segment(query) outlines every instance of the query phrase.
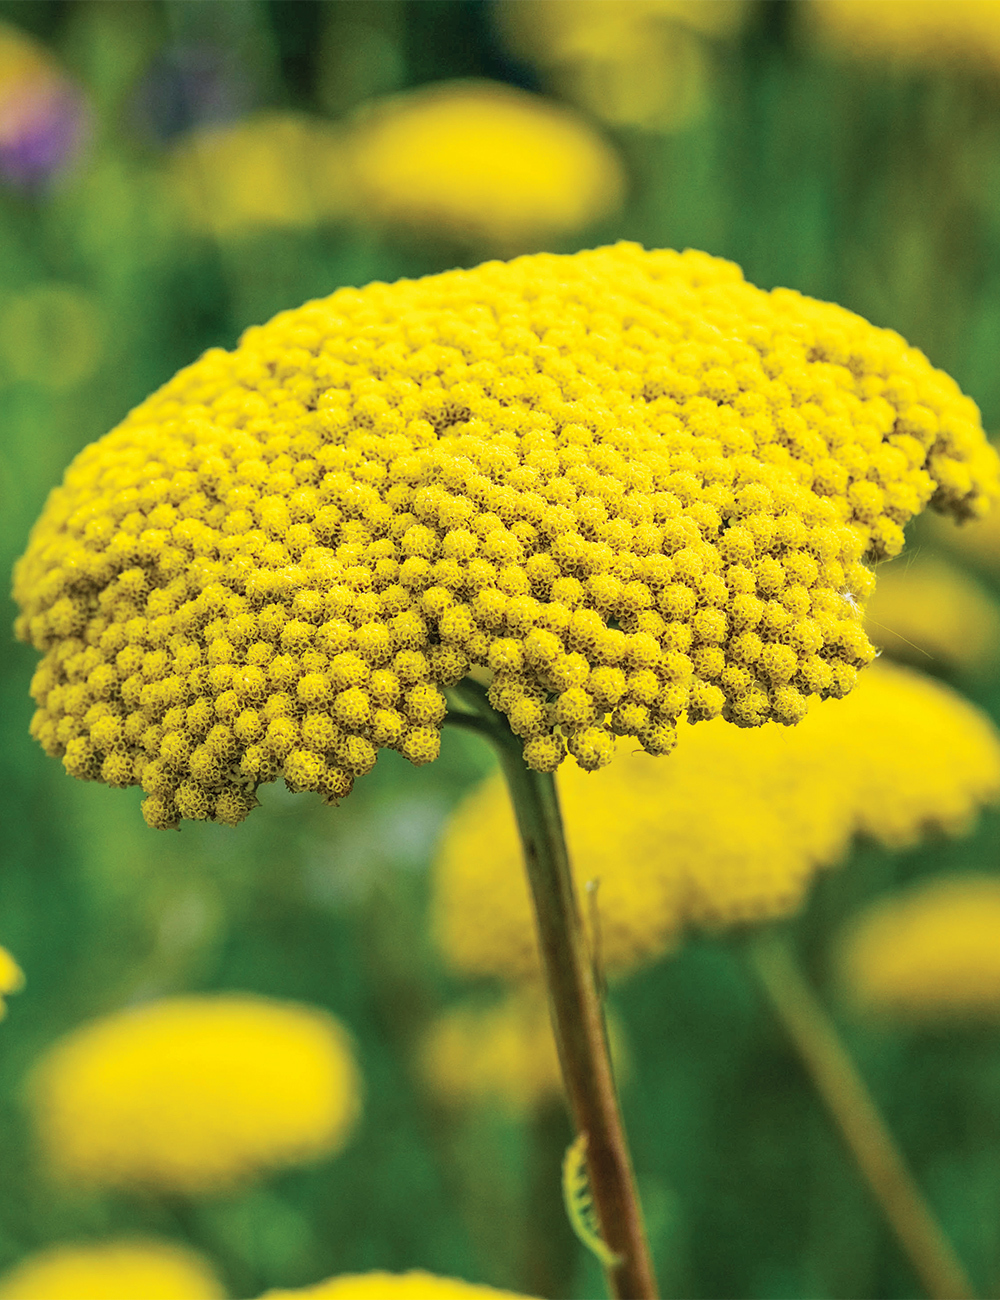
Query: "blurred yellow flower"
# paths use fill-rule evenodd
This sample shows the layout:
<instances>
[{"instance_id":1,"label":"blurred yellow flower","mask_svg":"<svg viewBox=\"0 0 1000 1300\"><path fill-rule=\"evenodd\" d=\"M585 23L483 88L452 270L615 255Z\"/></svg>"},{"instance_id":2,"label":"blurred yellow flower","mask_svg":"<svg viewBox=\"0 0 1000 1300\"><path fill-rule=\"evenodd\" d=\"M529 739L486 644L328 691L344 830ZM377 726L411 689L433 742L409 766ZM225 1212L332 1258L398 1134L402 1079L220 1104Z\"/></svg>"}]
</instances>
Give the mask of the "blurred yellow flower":
<instances>
[{"instance_id":1,"label":"blurred yellow flower","mask_svg":"<svg viewBox=\"0 0 1000 1300\"><path fill-rule=\"evenodd\" d=\"M6 1015L5 997L10 994L18 992L24 985L25 981L23 972L8 950L0 945L0 1020Z\"/></svg>"},{"instance_id":2,"label":"blurred yellow flower","mask_svg":"<svg viewBox=\"0 0 1000 1300\"><path fill-rule=\"evenodd\" d=\"M49 282L37 284L0 302L0 381L9 380L29 381L39 386L56 390L68 389L90 378L101 362L105 331L99 309L93 295L74 285Z\"/></svg>"},{"instance_id":3,"label":"blurred yellow flower","mask_svg":"<svg viewBox=\"0 0 1000 1300\"><path fill-rule=\"evenodd\" d=\"M932 514L926 521L934 539L960 555L994 572L1000 570L1000 511L990 513L984 518L962 522Z\"/></svg>"},{"instance_id":4,"label":"blurred yellow flower","mask_svg":"<svg viewBox=\"0 0 1000 1300\"><path fill-rule=\"evenodd\" d=\"M0 1278L0 1300L220 1300L226 1294L210 1262L186 1247L163 1241L137 1239L93 1244L55 1245L29 1256Z\"/></svg>"},{"instance_id":5,"label":"blurred yellow flower","mask_svg":"<svg viewBox=\"0 0 1000 1300\"><path fill-rule=\"evenodd\" d=\"M509 991L501 1001L486 1006L471 1002L447 1009L431 1026L420 1048L420 1071L431 1091L451 1106L490 1101L517 1115L523 1115L547 1102L563 1098L564 1090L547 997L532 986ZM609 1015L609 1034L619 1081L628 1066L621 1028Z\"/></svg>"},{"instance_id":6,"label":"blurred yellow flower","mask_svg":"<svg viewBox=\"0 0 1000 1300\"><path fill-rule=\"evenodd\" d=\"M963 874L932 879L880 900L856 917L844 932L839 947L838 964L844 992L857 1004L873 1011L913 1019L1000 1018L1000 879L983 875Z\"/></svg>"},{"instance_id":7,"label":"blurred yellow flower","mask_svg":"<svg viewBox=\"0 0 1000 1300\"><path fill-rule=\"evenodd\" d=\"M672 130L682 125L703 106L711 76L709 42L737 35L751 9L746 0L621 0L502 0L496 9L500 34L517 55L548 69L559 92L613 125Z\"/></svg>"},{"instance_id":8,"label":"blurred yellow flower","mask_svg":"<svg viewBox=\"0 0 1000 1300\"><path fill-rule=\"evenodd\" d=\"M51 1169L68 1180L95 1185L141 1188L186 1194L225 1190L276 1168L329 1155L342 1148L360 1115L360 1079L346 1032L335 1019L318 1009L249 995L225 994L174 998L126 1009L77 1029L53 1045L32 1076L31 1099L37 1127Z\"/></svg>"},{"instance_id":9,"label":"blurred yellow flower","mask_svg":"<svg viewBox=\"0 0 1000 1300\"><path fill-rule=\"evenodd\" d=\"M343 215L347 206L347 176L341 131L321 119L286 112L263 112L235 124L202 128L181 140L174 148L166 176L188 222L198 231L222 237L261 229L305 227Z\"/></svg>"},{"instance_id":10,"label":"blurred yellow flower","mask_svg":"<svg viewBox=\"0 0 1000 1300\"><path fill-rule=\"evenodd\" d=\"M476 666L494 673L489 697L522 739L529 767L554 771L568 752L588 770L610 762L617 736L633 737L652 755L671 751L679 715L701 721L720 715L743 726L802 718L809 694L844 696L875 653L862 630L860 607L874 580L863 559L898 554L906 521L930 501L959 516L984 514L1000 492L997 454L984 439L975 405L903 340L834 305L746 285L737 266L696 252L647 251L626 243L570 256L541 255L331 295L248 331L235 352L209 351L78 456L48 501L15 574L19 635L46 653L33 681L33 734L75 777L144 788L147 822L162 829L185 818L237 823L255 806L257 785L277 778L337 801L388 747L419 765L437 757L447 688Z\"/></svg>"},{"instance_id":11,"label":"blurred yellow flower","mask_svg":"<svg viewBox=\"0 0 1000 1300\"><path fill-rule=\"evenodd\" d=\"M1000 612L978 583L941 559L924 557L896 561L880 570L877 588L866 610L866 626L871 641L896 659L926 664L933 659L953 668L975 671L995 662L1000 643Z\"/></svg>"},{"instance_id":12,"label":"blurred yellow flower","mask_svg":"<svg viewBox=\"0 0 1000 1300\"><path fill-rule=\"evenodd\" d=\"M994 0L808 0L804 15L809 29L817 38L856 55L890 55L906 60L935 63L951 60L984 63L996 69L1000 64L1000 8Z\"/></svg>"},{"instance_id":13,"label":"blurred yellow flower","mask_svg":"<svg viewBox=\"0 0 1000 1300\"><path fill-rule=\"evenodd\" d=\"M988 719L946 687L902 668L880 665L865 674L853 694L841 703L817 703L798 728L742 731L718 722L684 732L671 762L656 764L640 753L623 754L598 775L564 768L558 782L577 887L598 880L599 945L608 972L624 972L669 950L686 926L718 927L777 918L797 910L815 871L842 858L853 834L868 834L894 846L911 842L933 825L957 834L982 803L1000 796L1000 739ZM435 931L442 951L453 966L467 974L522 978L537 974L538 960L527 888L512 814L500 776L493 776L467 798L450 821L436 864Z\"/></svg>"},{"instance_id":14,"label":"blurred yellow flower","mask_svg":"<svg viewBox=\"0 0 1000 1300\"><path fill-rule=\"evenodd\" d=\"M419 1270L403 1273L393 1273L381 1271L335 1276L312 1286L293 1290L274 1290L266 1292L260 1300L530 1300L530 1297L456 1279L441 1277Z\"/></svg>"},{"instance_id":15,"label":"blurred yellow flower","mask_svg":"<svg viewBox=\"0 0 1000 1300\"><path fill-rule=\"evenodd\" d=\"M366 218L428 235L446 235L506 254L533 249L616 212L626 189L623 168L614 150L572 111L536 95L499 83L469 80L436 84L370 104L356 123L351 154L358 205Z\"/></svg>"}]
</instances>

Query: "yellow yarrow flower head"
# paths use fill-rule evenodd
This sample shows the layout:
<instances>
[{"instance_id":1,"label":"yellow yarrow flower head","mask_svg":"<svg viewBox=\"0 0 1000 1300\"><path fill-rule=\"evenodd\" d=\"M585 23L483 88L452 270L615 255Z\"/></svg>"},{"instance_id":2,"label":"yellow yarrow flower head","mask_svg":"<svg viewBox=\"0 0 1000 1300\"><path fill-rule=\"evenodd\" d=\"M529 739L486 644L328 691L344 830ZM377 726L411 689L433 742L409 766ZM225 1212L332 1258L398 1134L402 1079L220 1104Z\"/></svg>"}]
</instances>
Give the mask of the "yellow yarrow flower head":
<instances>
[{"instance_id":1,"label":"yellow yarrow flower head","mask_svg":"<svg viewBox=\"0 0 1000 1300\"><path fill-rule=\"evenodd\" d=\"M73 1031L50 1049L32 1076L31 1098L37 1129L51 1168L64 1179L84 1184L192 1194L228 1189L274 1169L330 1155L343 1147L360 1113L360 1079L346 1032L334 1018L315 1008L248 995L229 994L171 998L118 1012Z\"/></svg>"},{"instance_id":2,"label":"yellow yarrow flower head","mask_svg":"<svg viewBox=\"0 0 1000 1300\"><path fill-rule=\"evenodd\" d=\"M687 927L722 927L774 919L795 912L818 868L842 860L853 834L867 834L893 846L911 842L932 826L958 833L981 804L1000 795L1000 739L988 719L947 688L904 669L881 665L869 671L846 702L817 704L798 728L737 731L720 720L687 732L671 763L654 764L642 753L623 754L592 779L570 766L558 775L567 837L578 888L596 880L600 955L609 973L624 972L666 953ZM449 823L436 864L434 929L442 952L464 974L523 979L538 975L538 955L514 822L499 776L491 777L465 800Z\"/></svg>"},{"instance_id":3,"label":"yellow yarrow flower head","mask_svg":"<svg viewBox=\"0 0 1000 1300\"><path fill-rule=\"evenodd\" d=\"M166 178L186 220L197 230L219 237L268 228L277 229L307 226L342 215L347 207L346 159L340 131L329 123L299 113L263 112L237 123L202 128L181 139L171 153Z\"/></svg>"},{"instance_id":4,"label":"yellow yarrow flower head","mask_svg":"<svg viewBox=\"0 0 1000 1300\"><path fill-rule=\"evenodd\" d=\"M866 626L871 640L895 659L926 665L932 658L947 667L974 672L994 663L1000 642L1000 611L979 584L958 569L939 558L904 559L886 566L879 576L878 586L866 610Z\"/></svg>"},{"instance_id":5,"label":"yellow yarrow flower head","mask_svg":"<svg viewBox=\"0 0 1000 1300\"><path fill-rule=\"evenodd\" d=\"M93 1244L55 1245L31 1255L0 1277L0 1300L138 1300L218 1300L226 1294L210 1262L187 1247L165 1241L134 1239Z\"/></svg>"},{"instance_id":6,"label":"yellow yarrow flower head","mask_svg":"<svg viewBox=\"0 0 1000 1300\"><path fill-rule=\"evenodd\" d=\"M811 0L804 17L818 39L856 55L860 54L894 56L900 60L936 64L951 60L983 64L996 68L1000 63L1000 8L990 0L877 0Z\"/></svg>"},{"instance_id":7,"label":"yellow yarrow flower head","mask_svg":"<svg viewBox=\"0 0 1000 1300\"><path fill-rule=\"evenodd\" d=\"M531 1300L530 1297L480 1284L469 1283L458 1279L442 1277L420 1270L413 1270L403 1273L393 1273L382 1271L334 1276L312 1286L291 1290L270 1290L260 1300Z\"/></svg>"},{"instance_id":8,"label":"yellow yarrow flower head","mask_svg":"<svg viewBox=\"0 0 1000 1300\"><path fill-rule=\"evenodd\" d=\"M874 580L862 559L897 554L907 519L929 502L962 517L983 514L1000 491L997 454L984 439L975 405L901 338L835 306L748 285L731 262L623 244L569 256L541 255L331 295L247 331L235 352L208 351L76 458L47 504L15 573L19 634L45 653L34 679L34 736L76 777L144 788L147 822L165 828L184 818L239 822L254 805L257 785L283 775L290 788L341 798L387 746L420 764L436 758L446 705L442 690L476 667L492 672L491 703L507 716L531 768L554 771L568 751L589 771L610 762L617 736L632 737L651 755L673 748L676 719L798 722L812 694L844 696L873 655L859 609Z\"/></svg>"},{"instance_id":9,"label":"yellow yarrow flower head","mask_svg":"<svg viewBox=\"0 0 1000 1300\"><path fill-rule=\"evenodd\" d=\"M626 187L622 165L613 149L570 109L502 83L470 80L436 84L368 105L356 127L351 151L358 206L367 219L473 243L509 253L532 248L616 212Z\"/></svg>"},{"instance_id":10,"label":"yellow yarrow flower head","mask_svg":"<svg viewBox=\"0 0 1000 1300\"><path fill-rule=\"evenodd\" d=\"M963 874L930 880L881 900L854 919L842 937L838 959L843 988L852 1001L869 1010L914 1020L997 1019L1000 1015L1000 879L983 875Z\"/></svg>"},{"instance_id":11,"label":"yellow yarrow flower head","mask_svg":"<svg viewBox=\"0 0 1000 1300\"><path fill-rule=\"evenodd\" d=\"M8 950L0 945L0 1019L4 1018L7 1009L4 1000L7 995L18 992L23 988L25 981L23 972Z\"/></svg>"}]
</instances>

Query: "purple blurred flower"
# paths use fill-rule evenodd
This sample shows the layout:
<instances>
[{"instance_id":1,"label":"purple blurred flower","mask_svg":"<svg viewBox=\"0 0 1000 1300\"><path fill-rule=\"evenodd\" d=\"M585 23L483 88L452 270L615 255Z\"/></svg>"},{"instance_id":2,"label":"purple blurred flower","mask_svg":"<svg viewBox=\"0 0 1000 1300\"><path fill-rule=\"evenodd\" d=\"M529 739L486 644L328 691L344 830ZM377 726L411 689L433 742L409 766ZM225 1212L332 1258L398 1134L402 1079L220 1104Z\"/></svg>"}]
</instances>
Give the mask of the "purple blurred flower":
<instances>
[{"instance_id":1,"label":"purple blurred flower","mask_svg":"<svg viewBox=\"0 0 1000 1300\"><path fill-rule=\"evenodd\" d=\"M90 113L82 92L61 77L43 74L14 84L0 85L0 175L10 183L25 188L35 188L54 178L76 160L90 132Z\"/></svg>"}]
</instances>

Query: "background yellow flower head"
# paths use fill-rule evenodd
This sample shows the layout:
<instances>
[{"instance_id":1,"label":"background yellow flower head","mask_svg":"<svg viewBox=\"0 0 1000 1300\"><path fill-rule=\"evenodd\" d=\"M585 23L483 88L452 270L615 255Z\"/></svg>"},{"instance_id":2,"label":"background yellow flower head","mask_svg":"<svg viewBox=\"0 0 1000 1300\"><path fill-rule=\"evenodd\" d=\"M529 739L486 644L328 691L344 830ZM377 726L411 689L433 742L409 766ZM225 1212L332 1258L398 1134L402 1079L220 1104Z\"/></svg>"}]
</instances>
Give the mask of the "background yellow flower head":
<instances>
[{"instance_id":1,"label":"background yellow flower head","mask_svg":"<svg viewBox=\"0 0 1000 1300\"><path fill-rule=\"evenodd\" d=\"M932 825L959 832L980 803L1000 795L1000 738L986 718L946 687L902 669L881 665L869 671L846 702L817 704L798 728L739 731L719 721L687 732L670 763L653 763L644 753L621 754L609 768L593 776L568 766L558 777L567 835L578 887L596 879L602 960L610 972L624 972L669 950L686 926L714 927L767 920L796 911L816 870L843 857L852 835L865 833L894 846L911 842ZM435 926L441 949L453 965L467 974L520 978L537 974L538 962L530 905L513 818L499 776L490 778L459 807L444 837L436 868Z\"/></svg>"},{"instance_id":2,"label":"background yellow flower head","mask_svg":"<svg viewBox=\"0 0 1000 1300\"><path fill-rule=\"evenodd\" d=\"M841 938L838 962L843 990L858 1006L887 1015L916 1020L941 1021L984 1018L992 1021L1000 1017L1000 879L983 875L958 874L924 882L878 901L850 923Z\"/></svg>"},{"instance_id":3,"label":"background yellow flower head","mask_svg":"<svg viewBox=\"0 0 1000 1300\"><path fill-rule=\"evenodd\" d=\"M56 1245L26 1258L0 1278L1 1300L139 1300L220 1300L226 1294L210 1262L187 1247L162 1241L137 1239L94 1244Z\"/></svg>"},{"instance_id":4,"label":"background yellow flower head","mask_svg":"<svg viewBox=\"0 0 1000 1300\"><path fill-rule=\"evenodd\" d=\"M563 1086L547 998L535 988L520 988L489 1005L471 1002L450 1007L432 1023L420 1047L420 1069L429 1087L444 1102L455 1105L493 1102L515 1114L525 1113L547 1102L563 1098ZM619 1081L627 1062L620 1026L611 1017L609 1029Z\"/></svg>"},{"instance_id":5,"label":"background yellow flower head","mask_svg":"<svg viewBox=\"0 0 1000 1300\"><path fill-rule=\"evenodd\" d=\"M496 1289L492 1287L434 1275L421 1270L414 1270L404 1273L393 1273L382 1271L336 1276L309 1287L293 1290L274 1290L267 1292L261 1300L384 1300L531 1300L522 1294Z\"/></svg>"},{"instance_id":6,"label":"background yellow flower head","mask_svg":"<svg viewBox=\"0 0 1000 1300\"><path fill-rule=\"evenodd\" d=\"M538 247L543 241L584 227L618 210L626 186L623 168L611 146L569 109L511 86L483 80L435 84L369 106L355 129L350 156L358 204L368 219L434 234L443 234L507 253Z\"/></svg>"},{"instance_id":7,"label":"background yellow flower head","mask_svg":"<svg viewBox=\"0 0 1000 1300\"><path fill-rule=\"evenodd\" d=\"M904 557L880 571L878 585L866 610L866 623L871 641L894 658L925 667L934 659L947 668L981 672L995 663L1000 646L1000 611L981 585L954 566L937 557Z\"/></svg>"},{"instance_id":8,"label":"background yellow flower head","mask_svg":"<svg viewBox=\"0 0 1000 1300\"><path fill-rule=\"evenodd\" d=\"M992 0L874 0L808 0L804 16L809 28L822 40L853 54L888 56L925 63L938 63L952 59L971 64L984 64L996 70L1000 65L1000 10Z\"/></svg>"},{"instance_id":9,"label":"background yellow flower head","mask_svg":"<svg viewBox=\"0 0 1000 1300\"><path fill-rule=\"evenodd\" d=\"M204 128L187 136L174 146L166 175L183 214L195 229L221 236L262 229L307 226L342 215L348 205L346 165L342 135L336 127L320 119L287 112L264 112L234 124Z\"/></svg>"},{"instance_id":10,"label":"background yellow flower head","mask_svg":"<svg viewBox=\"0 0 1000 1300\"><path fill-rule=\"evenodd\" d=\"M283 775L290 788L341 798L387 746L417 764L436 758L447 688L475 666L493 673L490 698L522 739L528 766L554 771L568 751L588 770L610 762L617 736L633 737L652 755L674 747L676 718L798 722L812 694L844 696L874 653L859 620L873 578L862 558L898 554L906 521L930 501L959 516L983 514L1000 491L997 454L984 439L976 406L902 339L836 306L746 284L736 266L700 253L650 252L627 243L569 256L541 255L331 295L247 331L235 352L209 351L78 456L48 502L15 573L19 633L46 654L33 680L35 737L77 777L144 789L148 823L167 828L183 817L238 823L254 805L257 785Z\"/></svg>"},{"instance_id":11,"label":"background yellow flower head","mask_svg":"<svg viewBox=\"0 0 1000 1300\"><path fill-rule=\"evenodd\" d=\"M359 1115L360 1078L346 1033L335 1019L318 1009L249 995L229 994L171 998L125 1010L83 1026L56 1043L39 1064L31 1079L31 1101L38 1132L51 1169L67 1180L96 1185L130 1187L191 1194L225 1189L279 1167L329 1155L344 1145Z\"/></svg>"}]
</instances>

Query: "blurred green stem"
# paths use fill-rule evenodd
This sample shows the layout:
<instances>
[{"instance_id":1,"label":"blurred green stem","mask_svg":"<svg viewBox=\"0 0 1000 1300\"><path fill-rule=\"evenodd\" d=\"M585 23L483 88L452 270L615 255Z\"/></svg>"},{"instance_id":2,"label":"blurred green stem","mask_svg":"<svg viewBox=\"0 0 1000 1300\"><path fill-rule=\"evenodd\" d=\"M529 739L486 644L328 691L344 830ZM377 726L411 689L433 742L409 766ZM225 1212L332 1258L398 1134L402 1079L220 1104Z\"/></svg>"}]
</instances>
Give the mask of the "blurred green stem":
<instances>
[{"instance_id":1,"label":"blurred green stem","mask_svg":"<svg viewBox=\"0 0 1000 1300\"><path fill-rule=\"evenodd\" d=\"M845 1048L829 1016L805 980L786 942L775 933L764 932L750 939L746 949L751 964L811 1078L927 1294L935 1300L969 1300L975 1293L962 1265L929 1208L856 1067Z\"/></svg>"},{"instance_id":2,"label":"blurred green stem","mask_svg":"<svg viewBox=\"0 0 1000 1300\"><path fill-rule=\"evenodd\" d=\"M551 774L535 772L525 765L520 742L477 684L467 679L450 691L448 722L479 732L495 747L509 788L519 830L534 906L540 947L566 1092L577 1133L587 1133L588 1176L603 1240L621 1261L605 1269L609 1293L618 1300L655 1300L657 1290L611 1066L602 1015L572 879L555 783Z\"/></svg>"}]
</instances>

